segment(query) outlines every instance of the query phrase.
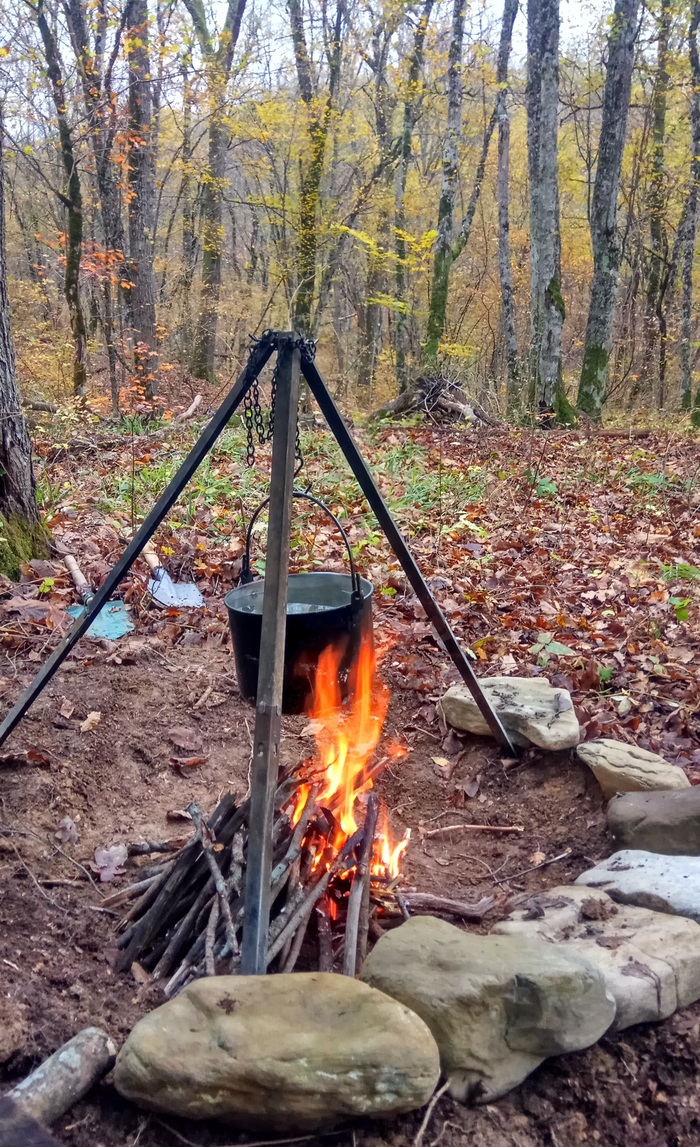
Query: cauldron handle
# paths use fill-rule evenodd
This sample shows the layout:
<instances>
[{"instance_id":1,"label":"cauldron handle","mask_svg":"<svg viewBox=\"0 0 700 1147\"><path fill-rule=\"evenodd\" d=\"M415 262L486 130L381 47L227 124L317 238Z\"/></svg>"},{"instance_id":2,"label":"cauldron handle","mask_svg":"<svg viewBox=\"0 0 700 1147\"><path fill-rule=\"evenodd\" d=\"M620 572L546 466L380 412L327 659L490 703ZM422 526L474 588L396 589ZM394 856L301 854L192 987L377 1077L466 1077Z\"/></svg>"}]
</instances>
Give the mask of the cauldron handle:
<instances>
[{"instance_id":1,"label":"cauldron handle","mask_svg":"<svg viewBox=\"0 0 700 1147\"><path fill-rule=\"evenodd\" d=\"M348 537L341 523L325 503L307 492L294 490L292 494L293 498L302 498L308 500L321 509L330 517L340 532L347 550L350 568L352 588L352 603L355 610L362 606L362 595L359 576L355 566ZM250 520L246 535L246 547L243 559L240 580L242 584L248 584L254 580L250 565L250 548L252 537L252 531L257 518L270 501L268 496L255 510Z\"/></svg>"}]
</instances>

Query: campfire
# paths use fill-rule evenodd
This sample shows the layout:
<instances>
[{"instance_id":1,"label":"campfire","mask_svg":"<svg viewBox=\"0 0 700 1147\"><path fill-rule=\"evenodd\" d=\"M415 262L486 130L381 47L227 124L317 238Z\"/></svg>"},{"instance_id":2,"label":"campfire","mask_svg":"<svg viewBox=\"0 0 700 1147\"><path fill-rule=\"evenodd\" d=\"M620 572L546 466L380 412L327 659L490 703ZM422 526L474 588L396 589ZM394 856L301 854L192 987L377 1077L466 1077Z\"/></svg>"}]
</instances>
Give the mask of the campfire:
<instances>
[{"instance_id":1,"label":"campfire","mask_svg":"<svg viewBox=\"0 0 700 1147\"><path fill-rule=\"evenodd\" d=\"M425 896L401 895L401 861L411 833L396 841L390 838L388 816L374 790L374 780L391 759L400 757L406 750L395 744L377 761L375 757L389 703L389 691L377 674L372 639L364 637L352 668L347 701L342 703L340 677L343 648L328 647L318 660L310 716L316 751L311 758L279 778L275 804L270 927L268 937L268 971L292 972L297 966L354 975L364 959L370 939L407 917L411 911L439 910L477 919L490 907L488 900L472 906ZM165 993L170 996L199 975L238 971L245 904L245 867L250 808L248 799L240 805L227 793L207 821L196 804L188 808L196 834L167 861L145 871L140 881L110 898L111 905L135 901L120 924L118 968L126 969L136 962L155 979L165 980Z\"/></svg>"}]
</instances>

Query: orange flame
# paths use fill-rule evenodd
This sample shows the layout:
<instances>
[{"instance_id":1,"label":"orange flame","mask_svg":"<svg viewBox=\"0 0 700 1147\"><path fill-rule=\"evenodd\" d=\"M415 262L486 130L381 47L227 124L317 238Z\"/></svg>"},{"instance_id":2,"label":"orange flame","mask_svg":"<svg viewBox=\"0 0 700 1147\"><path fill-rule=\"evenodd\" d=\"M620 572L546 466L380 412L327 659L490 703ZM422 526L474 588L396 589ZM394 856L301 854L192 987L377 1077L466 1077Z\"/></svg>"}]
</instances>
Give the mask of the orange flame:
<instances>
[{"instance_id":1,"label":"orange flame","mask_svg":"<svg viewBox=\"0 0 700 1147\"><path fill-rule=\"evenodd\" d=\"M357 797L371 787L371 781L367 776L367 766L379 739L388 707L389 691L375 676L375 659L371 640L363 639L350 684L353 700L347 711L343 714L338 673L343 649L326 648L319 659L316 677L312 715L320 725L315 737L318 756L324 773L325 781L318 802L333 812L345 836L349 838L358 828L354 810Z\"/></svg>"},{"instance_id":2,"label":"orange flame","mask_svg":"<svg viewBox=\"0 0 700 1147\"><path fill-rule=\"evenodd\" d=\"M351 702L343 707L339 675L344 648L329 647L321 654L317 667L313 698L309 713L314 722L314 737L323 779L317 797L319 804L333 814L340 828L333 846L338 850L358 828L356 809L358 798L372 788L370 762L380 737L389 704L389 690L376 676L376 662L372 639L364 637L361 642L359 653L351 674L350 685ZM398 876L401 858L407 846L410 833L394 847L391 843L385 814L374 844L371 871L376 876ZM291 819L295 825L299 822L312 790L310 783L300 785ZM397 744L390 747L388 754L396 759L408 750ZM318 854L315 865L321 860Z\"/></svg>"}]
</instances>

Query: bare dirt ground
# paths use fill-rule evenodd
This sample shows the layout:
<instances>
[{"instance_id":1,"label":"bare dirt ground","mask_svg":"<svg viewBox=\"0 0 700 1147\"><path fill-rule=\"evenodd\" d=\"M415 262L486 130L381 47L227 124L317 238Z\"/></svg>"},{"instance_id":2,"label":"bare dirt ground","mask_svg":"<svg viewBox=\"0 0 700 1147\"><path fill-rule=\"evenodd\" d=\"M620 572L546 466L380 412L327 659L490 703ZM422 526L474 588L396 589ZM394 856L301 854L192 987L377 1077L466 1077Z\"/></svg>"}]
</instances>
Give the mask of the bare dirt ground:
<instances>
[{"instance_id":1,"label":"bare dirt ground","mask_svg":"<svg viewBox=\"0 0 700 1147\"><path fill-rule=\"evenodd\" d=\"M7 766L2 773L2 824L15 830L1 843L0 972L3 1012L0 1048L3 1083L18 1078L83 1026L97 1023L122 1041L139 1016L159 1001L157 990L111 971L114 918L99 909L100 897L133 877L134 861L118 882L92 887L85 874L96 846L176 835L183 830L166 816L194 799L211 809L224 789L246 790L252 712L238 697L229 652L162 648L153 642L130 664L106 664L104 653L79 657L53 682L12 743L39 747L49 758L49 767ZM414 837L405 862L407 885L460 898L496 897L485 926L504 914L516 894L567 881L609 851L600 794L591 775L567 754L528 754L519 765L505 769L494 745L470 737L449 782L431 758L441 753L439 729L431 717L430 700L445 674L426 661L420 695L400 688L401 656L394 650L385 661L385 675L395 692L384 736L404 738L411 751L380 778L378 787L396 833L411 825ZM636 1028L582 1053L549 1061L510 1097L485 1108L468 1110L443 1097L434 1112L425 1143L471 1143L478 1147L564 1147L575 1142L625 1147L692 1147L700 1136L700 1081L696 1070L700 1009L697 1005L661 1025ZM106 1080L54 1128L61 1141L77 1147L169 1147L180 1142L211 1145L246 1141L234 1133L173 1121L169 1127L120 1100ZM403 1147L412 1143L420 1121L417 1115L387 1125L373 1124L310 1141L345 1147ZM518 837L463 833L421 842L417 825L438 823L447 808L451 819L526 826ZM167 731L186 722L200 731L207 764L184 771L169 764L174 752ZM282 751L289 762L308 756L308 740L298 736L304 719L291 719ZM53 833L64 815L74 820L81 839L56 851ZM537 851L554 856L572 848L569 859L518 877ZM103 714L95 730L79 731L90 710ZM470 799L463 790L479 777L478 794ZM201 708L195 707L210 685L213 690Z\"/></svg>"},{"instance_id":2,"label":"bare dirt ground","mask_svg":"<svg viewBox=\"0 0 700 1147\"><path fill-rule=\"evenodd\" d=\"M194 799L210 810L225 790L246 791L253 713L238 693L221 601L240 564L241 523L259 498L257 487L237 496L245 475L233 454L222 456L181 524L166 537L174 573L196 571L209 607L198 620L157 614L143 602L143 579L124 586L137 622L136 634L112 648L85 640L1 752L33 748L45 759L26 764L0 762L0 1082L7 1087L87 1024L101 1025L121 1042L138 1018L160 1001L158 989L112 971L116 918L100 906L104 896L133 880L142 861L128 861L125 873L102 885L90 866L98 846L183 835L188 824L167 817ZM647 440L454 432L442 436L419 428L407 446L390 431L365 447L425 570L460 639L475 650L481 674L542 672L571 691L585 738L612 735L661 752L700 782L698 580L700 541L697 447L679 436ZM513 765L486 739L441 737L433 703L455 676L362 509L328 470L322 443L306 465L331 505L345 507L362 569L375 583L381 671L393 694L384 736L409 748L377 781L395 836L413 829L404 865L407 886L468 900L493 895L494 906L481 927L490 928L521 894L569 881L610 851L599 787L572 754L526 753ZM425 1132L423 1147L574 1147L695 1147L700 1141L700 1004L661 1024L631 1029L582 1053L548 1061L511 1095L487 1107L468 1109L442 1097ZM133 476L160 461L151 438L129 453L115 436L83 465L69 449L47 454L46 471L56 495L50 522L56 541L77 554L88 577L98 584L122 546L118 533L129 526L128 504L104 502L113 475ZM217 1147L247 1142L234 1130L159 1120L120 1100L107 1079L52 1129L70 1147ZM19 586L0 586L7 625L0 626L0 704L5 712L48 653L71 590L65 574L46 588L49 569L33 569ZM304 1142L342 1147L412 1147L422 1120L420 1114L385 1124L359 1124ZM525 826L518 836L470 832L423 840L418 827L461 822ZM169 731L184 724L197 730L203 764L178 766ZM291 765L310 754L302 717L286 720L283 757ZM314 545L336 569L344 558L331 531L313 522ZM532 648L544 632L566 649L542 666ZM143 513L169 475L142 482ZM65 816L73 820L79 839L57 841L54 833ZM565 859L531 871L535 862L569 850ZM80 729L90 713L101 714L93 729Z\"/></svg>"}]
</instances>

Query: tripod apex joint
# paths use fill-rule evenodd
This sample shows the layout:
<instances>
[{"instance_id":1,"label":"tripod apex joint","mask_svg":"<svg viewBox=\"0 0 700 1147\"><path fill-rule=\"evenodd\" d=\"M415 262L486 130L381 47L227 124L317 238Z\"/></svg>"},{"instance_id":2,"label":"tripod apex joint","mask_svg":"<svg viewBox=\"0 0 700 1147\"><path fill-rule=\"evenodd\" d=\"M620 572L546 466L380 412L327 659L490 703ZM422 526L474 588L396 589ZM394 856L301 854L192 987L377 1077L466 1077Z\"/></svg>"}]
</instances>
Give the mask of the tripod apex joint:
<instances>
[{"instance_id":1,"label":"tripod apex joint","mask_svg":"<svg viewBox=\"0 0 700 1147\"><path fill-rule=\"evenodd\" d=\"M115 591L207 455L273 354L278 353L276 408L272 439L272 464L266 566L251 791L251 821L246 878L246 901L241 970L245 973L265 973L266 966L272 844L271 835L280 735L290 529L300 377L304 378L378 522L445 649L469 689L492 734L512 756L518 755L495 710L482 690L470 664L421 573L388 508L315 363L316 343L293 331L265 330L259 338L253 338L245 367L167 487L95 595L0 725L0 746L11 733Z\"/></svg>"}]
</instances>

